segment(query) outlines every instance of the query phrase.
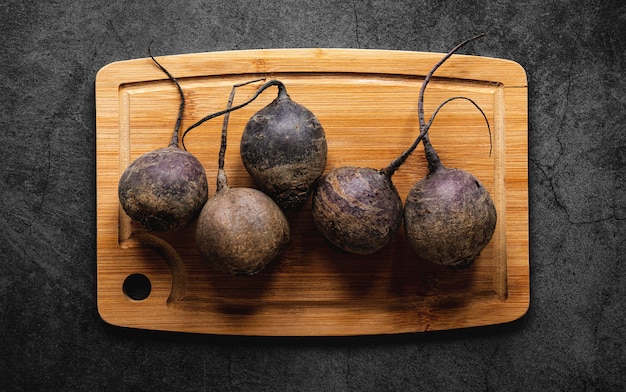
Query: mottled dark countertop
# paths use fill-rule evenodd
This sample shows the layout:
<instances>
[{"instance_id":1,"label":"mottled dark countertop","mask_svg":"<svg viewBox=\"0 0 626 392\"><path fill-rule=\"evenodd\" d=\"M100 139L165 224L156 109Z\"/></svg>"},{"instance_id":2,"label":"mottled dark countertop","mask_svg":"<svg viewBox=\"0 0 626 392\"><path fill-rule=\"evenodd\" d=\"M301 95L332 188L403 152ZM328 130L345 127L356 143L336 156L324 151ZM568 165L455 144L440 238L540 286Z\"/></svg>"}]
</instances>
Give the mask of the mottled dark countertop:
<instances>
[{"instance_id":1,"label":"mottled dark countertop","mask_svg":"<svg viewBox=\"0 0 626 392\"><path fill-rule=\"evenodd\" d=\"M27 2L11 0L0 5L0 156L2 160L0 180L0 390L184 390L195 391L268 390L335 391L432 390L515 390L626 391L625 319L626 269L626 80L626 6L620 1L595 2L517 1L348 1L223 1L183 3L167 1L79 1ZM527 70L529 85L529 160L531 303L529 313L519 321L499 326L443 332L389 336L341 338L253 338L185 335L121 330L102 323L96 309L95 150L94 78L99 68L113 61L143 57L151 43L160 55L255 48L308 47L371 48L443 52L462 39L484 30L489 35L472 45L472 54L515 60Z\"/></svg>"}]
</instances>

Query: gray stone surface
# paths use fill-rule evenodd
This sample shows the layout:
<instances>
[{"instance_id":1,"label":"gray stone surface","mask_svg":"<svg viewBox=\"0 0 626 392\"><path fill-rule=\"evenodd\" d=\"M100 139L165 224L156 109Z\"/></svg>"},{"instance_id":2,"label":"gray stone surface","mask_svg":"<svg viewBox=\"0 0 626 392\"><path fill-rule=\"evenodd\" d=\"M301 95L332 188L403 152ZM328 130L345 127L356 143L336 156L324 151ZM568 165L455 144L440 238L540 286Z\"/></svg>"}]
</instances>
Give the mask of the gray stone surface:
<instances>
[{"instance_id":1,"label":"gray stone surface","mask_svg":"<svg viewBox=\"0 0 626 392\"><path fill-rule=\"evenodd\" d=\"M620 1L437 1L247 1L239 0L203 2L62 0L43 2L6 0L0 8L0 390L14 390L349 391L447 390L454 391L626 391L625 327L626 260L626 80L626 5ZM352 47L444 52L461 39L484 30L489 36L471 45L473 54L517 60L528 71L529 91L531 307L524 319L501 326L435 333L353 338L253 338L202 336L122 331L105 325L98 317L95 294L95 138L94 77L99 68L113 61L144 57L150 44L159 55L255 48L304 47Z\"/></svg>"}]
</instances>

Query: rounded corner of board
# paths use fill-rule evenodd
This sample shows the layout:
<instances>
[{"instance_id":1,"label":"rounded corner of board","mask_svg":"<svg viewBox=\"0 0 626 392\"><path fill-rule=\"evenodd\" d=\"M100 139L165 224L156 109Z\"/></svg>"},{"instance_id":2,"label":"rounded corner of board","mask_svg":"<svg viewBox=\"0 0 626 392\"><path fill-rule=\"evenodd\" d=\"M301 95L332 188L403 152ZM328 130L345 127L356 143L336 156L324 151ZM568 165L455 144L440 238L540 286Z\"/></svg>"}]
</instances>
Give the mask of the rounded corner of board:
<instances>
[{"instance_id":1,"label":"rounded corner of board","mask_svg":"<svg viewBox=\"0 0 626 392\"><path fill-rule=\"evenodd\" d=\"M503 59L508 63L511 70L511 73L515 73L515 78L517 82L515 87L528 87L528 75L526 69L519 63L513 60Z\"/></svg>"}]
</instances>

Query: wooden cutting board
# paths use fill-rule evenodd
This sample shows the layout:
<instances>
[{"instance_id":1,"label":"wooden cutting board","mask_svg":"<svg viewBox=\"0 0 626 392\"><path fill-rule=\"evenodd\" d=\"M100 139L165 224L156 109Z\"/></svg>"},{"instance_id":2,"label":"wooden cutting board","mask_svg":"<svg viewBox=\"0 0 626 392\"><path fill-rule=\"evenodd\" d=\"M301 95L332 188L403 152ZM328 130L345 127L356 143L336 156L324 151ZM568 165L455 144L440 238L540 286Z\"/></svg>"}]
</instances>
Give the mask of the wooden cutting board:
<instances>
[{"instance_id":1,"label":"wooden cutting board","mask_svg":"<svg viewBox=\"0 0 626 392\"><path fill-rule=\"evenodd\" d=\"M523 316L529 307L528 182L527 157L527 81L524 69L513 61L455 54L438 70L425 92L426 119L443 100L455 96L467 96L479 104L491 124L491 140L481 113L465 99L451 102L440 112L429 133L445 165L471 171L490 191L497 206L498 222L494 237L471 268L461 271L427 264L413 256L401 229L387 248L370 256L349 255L332 247L315 231L310 214L310 202L298 212L288 214L292 232L291 242L281 256L255 277L239 277L213 271L200 260L194 244L194 226L173 233L161 234L148 233L128 218L120 208L117 193L118 180L125 167L140 154L169 144L179 105L178 91L149 58L116 62L103 67L96 76L97 169L97 302L101 318L112 325L143 329L229 335L340 335L391 334L464 328L509 322ZM179 80L188 101L181 128L225 107L232 85L260 77L283 80L292 99L313 111L325 129L329 150L327 171L336 166L351 165L382 168L406 149L418 134L417 97L425 75L444 54L396 51L345 49L275 49L189 54L157 58ZM248 107L231 113L225 166L230 186L254 186L239 158L239 142L244 125L251 115L275 98L277 92L270 88ZM222 118L214 119L191 131L185 139L186 148L203 162L209 179L210 195L214 195ZM427 173L421 145L392 178L403 200L411 186ZM246 101L258 87L259 82L238 89L235 104Z\"/></svg>"}]
</instances>

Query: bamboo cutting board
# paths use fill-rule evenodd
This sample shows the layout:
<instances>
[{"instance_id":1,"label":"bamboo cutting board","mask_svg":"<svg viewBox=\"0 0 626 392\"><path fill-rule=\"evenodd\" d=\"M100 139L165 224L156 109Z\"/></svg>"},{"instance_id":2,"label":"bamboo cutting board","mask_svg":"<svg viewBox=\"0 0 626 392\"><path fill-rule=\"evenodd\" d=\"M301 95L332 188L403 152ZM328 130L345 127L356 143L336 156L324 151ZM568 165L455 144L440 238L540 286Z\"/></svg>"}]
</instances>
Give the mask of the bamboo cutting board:
<instances>
[{"instance_id":1,"label":"bamboo cutting board","mask_svg":"<svg viewBox=\"0 0 626 392\"><path fill-rule=\"evenodd\" d=\"M402 228L388 247L370 256L349 255L332 247L315 231L310 214L310 201L302 210L287 214L292 230L291 242L281 256L255 277L239 277L213 271L200 260L194 244L194 225L177 232L162 234L147 233L123 213L117 195L117 183L125 167L142 153L168 145L180 105L177 90L149 58L117 62L104 66L96 76L97 167L97 298L100 317L112 325L143 329L229 335L358 335L407 333L491 325L512 321L524 315L529 305L528 194L527 148L527 83L525 71L519 64L506 60L455 54L438 70L425 93L426 119L443 100L455 96L467 96L480 105L491 123L491 138L483 118L474 106L464 100L452 101L441 110L429 134L445 165L470 171L489 189L497 206L498 222L493 239L471 268L459 271L424 263L412 255ZM348 164L382 169L411 144L418 133L417 96L425 75L444 54L377 50L339 49L277 49L204 53L159 57L159 61L179 80L187 100L182 130L206 115L225 108L232 85L260 77L283 80L292 99L313 111L325 129L329 151L327 169ZM277 90L269 89L250 105L230 115L226 169L230 186L254 186L239 157L239 142L244 125L251 115L275 98ZM186 148L200 159L206 170L210 186L210 196L214 195L222 118L216 118L191 131L185 139ZM421 145L392 178L403 200L411 186L427 173ZM248 100L260 83L239 87L234 105Z\"/></svg>"}]
</instances>

